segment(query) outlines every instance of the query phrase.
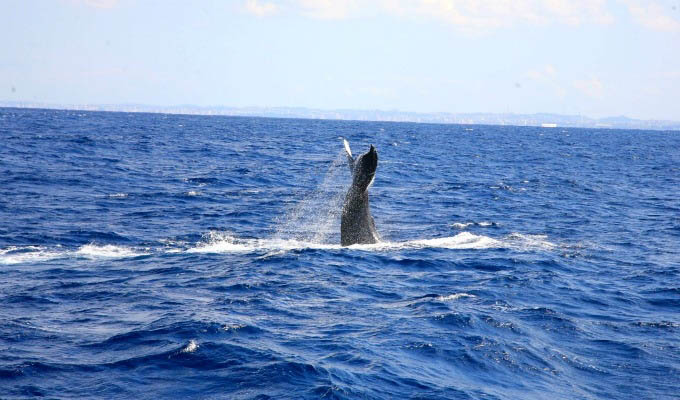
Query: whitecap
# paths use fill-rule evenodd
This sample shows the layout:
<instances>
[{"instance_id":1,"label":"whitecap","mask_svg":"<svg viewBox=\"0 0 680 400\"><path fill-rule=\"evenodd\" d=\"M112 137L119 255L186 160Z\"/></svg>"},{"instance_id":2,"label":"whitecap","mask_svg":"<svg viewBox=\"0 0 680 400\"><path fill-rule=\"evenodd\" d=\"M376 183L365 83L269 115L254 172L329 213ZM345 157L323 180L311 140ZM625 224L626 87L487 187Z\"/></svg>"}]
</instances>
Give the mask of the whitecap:
<instances>
[{"instance_id":1,"label":"whitecap","mask_svg":"<svg viewBox=\"0 0 680 400\"><path fill-rule=\"evenodd\" d=\"M487 221L484 221L480 222L457 222L450 225L454 228L462 230L470 226L474 226L487 227L492 226L495 224L492 222Z\"/></svg>"},{"instance_id":2,"label":"whitecap","mask_svg":"<svg viewBox=\"0 0 680 400\"><path fill-rule=\"evenodd\" d=\"M182 353L191 353L197 350L199 346L196 341L192 339L182 350L179 351Z\"/></svg>"},{"instance_id":3,"label":"whitecap","mask_svg":"<svg viewBox=\"0 0 680 400\"><path fill-rule=\"evenodd\" d=\"M237 239L228 233L215 231L211 231L204 235L201 241L197 246L186 250L190 253L218 253L241 252L246 252L255 250L255 247L247 244L239 243ZM240 240L240 242L244 242L246 240Z\"/></svg>"},{"instance_id":4,"label":"whitecap","mask_svg":"<svg viewBox=\"0 0 680 400\"><path fill-rule=\"evenodd\" d=\"M35 246L12 246L5 249L0 250L0 264L10 265L15 264L30 263L46 261L63 257L67 254L62 251L49 250L43 247Z\"/></svg>"},{"instance_id":5,"label":"whitecap","mask_svg":"<svg viewBox=\"0 0 680 400\"><path fill-rule=\"evenodd\" d=\"M222 253L264 251L287 251L309 249L336 250L383 251L406 249L428 248L473 249L479 249L503 247L500 241L484 236L463 232L451 237L398 242L384 241L373 244L356 244L344 247L339 244L330 244L288 239L239 239L228 233L220 232L209 232L196 246L186 251L190 253Z\"/></svg>"},{"instance_id":6,"label":"whitecap","mask_svg":"<svg viewBox=\"0 0 680 400\"><path fill-rule=\"evenodd\" d=\"M557 245L547 240L547 235L539 235L523 234L514 232L507 236L504 241L511 247L522 249L529 249L527 250L536 249L551 250L558 246Z\"/></svg>"},{"instance_id":7,"label":"whitecap","mask_svg":"<svg viewBox=\"0 0 680 400\"><path fill-rule=\"evenodd\" d=\"M423 239L400 242L381 242L374 244L357 244L345 247L349 249L354 249L370 251L409 249L428 248L465 249L475 249L498 248L503 247L502 242L486 236L477 235L467 232L462 232L454 236L429 239Z\"/></svg>"},{"instance_id":8,"label":"whitecap","mask_svg":"<svg viewBox=\"0 0 680 400\"><path fill-rule=\"evenodd\" d=\"M502 243L495 239L485 236L477 235L467 232L462 232L452 237L448 237L413 241L414 244L425 247L436 247L456 249L477 249L498 248L503 247Z\"/></svg>"},{"instance_id":9,"label":"whitecap","mask_svg":"<svg viewBox=\"0 0 680 400\"><path fill-rule=\"evenodd\" d=\"M139 252L134 249L121 246L109 245L104 245L88 244L82 246L73 253L77 256L92 258L124 258L140 256L150 254L147 252Z\"/></svg>"},{"instance_id":10,"label":"whitecap","mask_svg":"<svg viewBox=\"0 0 680 400\"><path fill-rule=\"evenodd\" d=\"M195 247L188 249L187 252L192 253L221 253L263 251L285 251L305 249L338 249L342 248L339 244L335 245L309 242L305 241L280 239L242 239L236 238L229 234L218 232L211 232Z\"/></svg>"},{"instance_id":11,"label":"whitecap","mask_svg":"<svg viewBox=\"0 0 680 400\"><path fill-rule=\"evenodd\" d=\"M246 327L248 325L242 324L233 324L231 325L227 325L223 326L223 330L228 331L235 331Z\"/></svg>"},{"instance_id":12,"label":"whitecap","mask_svg":"<svg viewBox=\"0 0 680 400\"><path fill-rule=\"evenodd\" d=\"M436 297L436 300L441 302L452 301L457 300L461 298L475 298L476 296L471 294L465 293L455 293L445 296L440 296Z\"/></svg>"}]
</instances>

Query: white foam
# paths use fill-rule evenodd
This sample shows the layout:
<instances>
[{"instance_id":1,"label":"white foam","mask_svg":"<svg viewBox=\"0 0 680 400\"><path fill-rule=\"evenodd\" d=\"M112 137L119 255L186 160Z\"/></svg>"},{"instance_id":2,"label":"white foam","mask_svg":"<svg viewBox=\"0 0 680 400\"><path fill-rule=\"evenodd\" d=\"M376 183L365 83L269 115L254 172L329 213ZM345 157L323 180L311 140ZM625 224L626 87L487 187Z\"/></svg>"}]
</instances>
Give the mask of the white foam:
<instances>
[{"instance_id":1,"label":"white foam","mask_svg":"<svg viewBox=\"0 0 680 400\"><path fill-rule=\"evenodd\" d=\"M474 226L487 227L492 226L495 224L493 222L483 221L481 222L461 222L453 223L451 226L456 229L464 229L470 226Z\"/></svg>"},{"instance_id":2,"label":"white foam","mask_svg":"<svg viewBox=\"0 0 680 400\"><path fill-rule=\"evenodd\" d=\"M144 255L148 255L149 253L140 252L127 247L111 245L103 245L103 246L92 244L88 244L81 247L73 253L77 256L82 256L90 258L123 258L134 257Z\"/></svg>"},{"instance_id":3,"label":"white foam","mask_svg":"<svg viewBox=\"0 0 680 400\"><path fill-rule=\"evenodd\" d=\"M229 233L212 231L202 237L202 241L195 247L188 249L187 252L192 253L219 253L248 252L264 250L266 251L281 250L286 251L311 248L324 249L328 249L341 248L340 244L336 245L308 242L291 239L287 240L283 239L242 239L236 238Z\"/></svg>"},{"instance_id":4,"label":"white foam","mask_svg":"<svg viewBox=\"0 0 680 400\"><path fill-rule=\"evenodd\" d=\"M231 325L227 325L223 326L223 330L228 331L235 331L246 327L248 325L242 324L233 324Z\"/></svg>"},{"instance_id":5,"label":"white foam","mask_svg":"<svg viewBox=\"0 0 680 400\"><path fill-rule=\"evenodd\" d=\"M224 240L201 244L193 248L188 249L187 252L192 253L220 253L243 252L248 252L257 249L253 246L249 246L244 244L239 244L232 241Z\"/></svg>"},{"instance_id":6,"label":"white foam","mask_svg":"<svg viewBox=\"0 0 680 400\"><path fill-rule=\"evenodd\" d=\"M199 346L196 341L192 339L180 352L183 353L191 353L197 350Z\"/></svg>"},{"instance_id":7,"label":"white foam","mask_svg":"<svg viewBox=\"0 0 680 400\"><path fill-rule=\"evenodd\" d=\"M282 252L307 249L336 250L354 250L372 252L391 251L405 249L436 248L457 249L478 249L511 248L522 250L552 250L558 246L548 240L546 235L528 235L513 233L503 238L497 239L482 235L477 235L467 232L462 232L453 236L429 239L422 239L398 242L384 241L373 244L357 244L345 247L338 244L321 243L303 240L274 238L270 239L239 239L227 233L219 232L210 232L197 246L186 250L192 253L223 253L264 251L269 252Z\"/></svg>"},{"instance_id":8,"label":"white foam","mask_svg":"<svg viewBox=\"0 0 680 400\"><path fill-rule=\"evenodd\" d=\"M337 251L349 251L378 252L430 248L459 249L481 249L508 248L522 251L545 250L553 250L559 246L549 241L545 235L530 235L514 233L499 239L463 232L447 237L396 242L384 241L374 244L357 244L345 247L336 243L330 244L307 240L273 238L267 239L250 239L238 238L227 232L212 231L207 234L193 247L185 243L168 242L168 246L158 250L167 253L241 253L264 252L266 257L291 251L310 249ZM88 244L73 250L65 250L58 246L51 248L36 246L12 246L0 250L0 264L12 264L33 263L65 258L82 258L91 259L112 258L110 259L136 257L150 254L155 250L148 248L135 248L123 246Z\"/></svg>"},{"instance_id":9,"label":"white foam","mask_svg":"<svg viewBox=\"0 0 680 400\"><path fill-rule=\"evenodd\" d=\"M0 249L0 256L12 252L23 250L37 250L41 248L37 246L27 246L23 247L15 246L10 246L4 249Z\"/></svg>"},{"instance_id":10,"label":"white foam","mask_svg":"<svg viewBox=\"0 0 680 400\"><path fill-rule=\"evenodd\" d=\"M531 250L536 249L551 250L557 247L557 245L547 240L547 235L535 235L516 233L512 233L505 238L505 242L508 243L508 247L518 248L524 250Z\"/></svg>"},{"instance_id":11,"label":"white foam","mask_svg":"<svg viewBox=\"0 0 680 400\"><path fill-rule=\"evenodd\" d=\"M101 246L93 244L87 244L75 250L61 250L61 246L56 246L56 248L49 248L38 246L25 246L21 247L13 246L0 250L0 264L12 264L33 263L65 258L82 257L93 259L100 258L126 258L149 254L148 249L144 252L134 249L122 246L108 245Z\"/></svg>"},{"instance_id":12,"label":"white foam","mask_svg":"<svg viewBox=\"0 0 680 400\"><path fill-rule=\"evenodd\" d=\"M108 197L111 198L127 198L128 196L128 194L126 193L116 193L112 194L109 194Z\"/></svg>"},{"instance_id":13,"label":"white foam","mask_svg":"<svg viewBox=\"0 0 680 400\"><path fill-rule=\"evenodd\" d=\"M413 243L427 247L437 247L457 249L474 249L497 248L504 247L500 241L486 236L476 235L466 232L462 232L452 237L448 237L414 241Z\"/></svg>"},{"instance_id":14,"label":"white foam","mask_svg":"<svg viewBox=\"0 0 680 400\"><path fill-rule=\"evenodd\" d=\"M30 263L46 261L62 257L66 254L62 251L49 250L43 247L35 246L26 246L22 247L12 246L5 249L0 250L0 264L10 265L15 264Z\"/></svg>"},{"instance_id":15,"label":"white foam","mask_svg":"<svg viewBox=\"0 0 680 400\"><path fill-rule=\"evenodd\" d=\"M338 244L330 244L290 239L238 239L227 233L217 232L209 232L197 246L186 250L191 253L222 253L268 251L286 251L308 249L340 250L344 249L364 251L383 251L405 249L431 248L468 249L479 249L503 247L501 242L485 236L475 235L467 232L463 232L451 237L399 242L385 241L373 244L357 244L345 247Z\"/></svg>"},{"instance_id":16,"label":"white foam","mask_svg":"<svg viewBox=\"0 0 680 400\"><path fill-rule=\"evenodd\" d=\"M447 301L452 301L457 300L461 298L475 298L476 296L471 294L465 293L455 293L445 296L439 296L435 299L438 301L446 302Z\"/></svg>"},{"instance_id":17,"label":"white foam","mask_svg":"<svg viewBox=\"0 0 680 400\"><path fill-rule=\"evenodd\" d=\"M185 194L190 197L197 196L201 193L196 191L195 191L191 190L193 191L189 191Z\"/></svg>"}]
</instances>

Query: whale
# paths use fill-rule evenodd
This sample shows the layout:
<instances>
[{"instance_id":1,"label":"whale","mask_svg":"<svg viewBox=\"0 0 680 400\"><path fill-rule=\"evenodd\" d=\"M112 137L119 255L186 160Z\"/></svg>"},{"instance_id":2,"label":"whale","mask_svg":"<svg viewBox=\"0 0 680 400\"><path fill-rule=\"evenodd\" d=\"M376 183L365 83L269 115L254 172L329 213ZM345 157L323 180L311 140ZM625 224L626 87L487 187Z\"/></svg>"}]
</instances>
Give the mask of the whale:
<instances>
[{"instance_id":1,"label":"whale","mask_svg":"<svg viewBox=\"0 0 680 400\"><path fill-rule=\"evenodd\" d=\"M345 138L343 140L349 167L352 174L352 182L347 192L343 205L341 221L341 246L349 246L355 244L371 244L378 243L380 239L370 210L368 190L374 180L378 162L378 153L372 144L368 151L355 159L352 154L349 144Z\"/></svg>"}]
</instances>

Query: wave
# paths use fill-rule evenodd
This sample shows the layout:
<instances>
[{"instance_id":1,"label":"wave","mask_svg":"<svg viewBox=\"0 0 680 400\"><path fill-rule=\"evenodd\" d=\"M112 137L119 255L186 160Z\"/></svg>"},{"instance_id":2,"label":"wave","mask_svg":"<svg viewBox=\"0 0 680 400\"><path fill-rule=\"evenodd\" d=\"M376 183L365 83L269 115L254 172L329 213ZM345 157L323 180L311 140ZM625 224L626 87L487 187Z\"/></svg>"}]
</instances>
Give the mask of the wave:
<instances>
[{"instance_id":1,"label":"wave","mask_svg":"<svg viewBox=\"0 0 680 400\"><path fill-rule=\"evenodd\" d=\"M197 350L199 346L196 341L192 339L187 345L180 350L180 353L191 353Z\"/></svg>"},{"instance_id":2,"label":"wave","mask_svg":"<svg viewBox=\"0 0 680 400\"><path fill-rule=\"evenodd\" d=\"M314 242L291 239L245 239L237 238L226 232L212 231L202 237L201 242L194 247L187 250L190 253L217 253L250 252L262 250L268 251L277 250L288 251L306 249L342 249L340 245L316 243Z\"/></svg>"},{"instance_id":3,"label":"wave","mask_svg":"<svg viewBox=\"0 0 680 400\"><path fill-rule=\"evenodd\" d=\"M488 227L493 226L497 226L497 224L493 222L485 221L481 221L483 222L457 222L450 225L454 228L461 230L471 226Z\"/></svg>"},{"instance_id":4,"label":"wave","mask_svg":"<svg viewBox=\"0 0 680 400\"><path fill-rule=\"evenodd\" d=\"M460 293L455 293L445 296L440 296L436 297L436 300L442 302L452 301L457 300L461 298L474 298L477 296L462 292Z\"/></svg>"},{"instance_id":5,"label":"wave","mask_svg":"<svg viewBox=\"0 0 680 400\"><path fill-rule=\"evenodd\" d=\"M514 233L498 239L466 232L462 232L453 236L428 239L419 239L399 242L385 241L373 244L357 244L345 247L338 244L321 243L307 240L271 238L266 239L248 238L238 238L227 232L211 231L193 246L180 243L169 242L172 246L167 245L154 250L148 247L140 248L107 244L101 245L90 243L71 250L58 246L51 248L39 246L11 246L0 250L0 263L5 265L42 262L60 259L122 259L150 255L154 253L222 253L285 252L301 250L315 250L380 252L431 248L469 250L475 250L508 248L522 251L543 250L551 250L558 247L543 235L529 235Z\"/></svg>"},{"instance_id":6,"label":"wave","mask_svg":"<svg viewBox=\"0 0 680 400\"><path fill-rule=\"evenodd\" d=\"M418 240L405 243L410 243L424 247L435 247L455 249L476 249L499 248L504 247L501 241L486 236L471 234L473 233L463 232L451 237L438 238L422 240Z\"/></svg>"},{"instance_id":7,"label":"wave","mask_svg":"<svg viewBox=\"0 0 680 400\"><path fill-rule=\"evenodd\" d=\"M125 258L149 255L150 253L128 247L111 245L103 245L103 246L92 244L89 244L82 246L73 253L77 256L81 256L91 258Z\"/></svg>"},{"instance_id":8,"label":"wave","mask_svg":"<svg viewBox=\"0 0 680 400\"><path fill-rule=\"evenodd\" d=\"M559 246L556 244L548 241L547 235L538 235L524 234L513 232L505 238L505 241L512 247L524 250L531 250L535 249L552 250Z\"/></svg>"},{"instance_id":9,"label":"wave","mask_svg":"<svg viewBox=\"0 0 680 400\"><path fill-rule=\"evenodd\" d=\"M0 250L0 264L10 265L17 264L43 262L52 260L72 258L85 258L90 259L113 258L128 258L141 256L150 254L149 249L145 249L141 250L123 246L87 244L73 250L64 249L60 246L51 249L40 246L12 246Z\"/></svg>"},{"instance_id":10,"label":"wave","mask_svg":"<svg viewBox=\"0 0 680 400\"><path fill-rule=\"evenodd\" d=\"M10 246L10 247L0 250L0 264L10 265L14 264L31 263L46 261L62 257L65 252L61 251L49 250L39 246Z\"/></svg>"},{"instance_id":11,"label":"wave","mask_svg":"<svg viewBox=\"0 0 680 400\"><path fill-rule=\"evenodd\" d=\"M331 250L339 250L343 249L365 251L387 251L432 248L457 249L475 249L516 248L525 250L538 249L551 249L556 246L547 240L546 236L536 235L525 235L514 233L500 240L481 235L477 235L467 232L462 232L454 236L429 239L422 239L399 242L386 241L373 244L357 244L345 247L338 244L330 244L292 239L242 239L225 232L211 231L194 247L187 249L188 253L222 253L268 251L286 251L310 249Z\"/></svg>"}]
</instances>

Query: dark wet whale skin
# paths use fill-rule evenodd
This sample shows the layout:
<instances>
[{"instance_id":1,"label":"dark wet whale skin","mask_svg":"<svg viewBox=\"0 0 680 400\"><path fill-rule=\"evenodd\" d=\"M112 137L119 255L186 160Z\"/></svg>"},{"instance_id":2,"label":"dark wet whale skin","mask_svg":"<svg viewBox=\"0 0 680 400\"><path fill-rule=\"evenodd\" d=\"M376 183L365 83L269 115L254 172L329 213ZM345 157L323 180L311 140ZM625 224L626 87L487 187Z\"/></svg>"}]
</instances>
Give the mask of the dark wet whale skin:
<instances>
[{"instance_id":1,"label":"dark wet whale skin","mask_svg":"<svg viewBox=\"0 0 680 400\"><path fill-rule=\"evenodd\" d=\"M374 220L370 212L368 189L374 178L377 167L378 159L377 152L372 144L369 151L353 161L350 155L348 155L353 175L352 184L346 195L343 207L341 223L341 242L342 246L348 246L354 244L371 244L379 242L379 236L376 230Z\"/></svg>"}]
</instances>

